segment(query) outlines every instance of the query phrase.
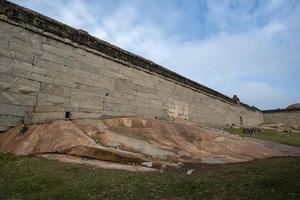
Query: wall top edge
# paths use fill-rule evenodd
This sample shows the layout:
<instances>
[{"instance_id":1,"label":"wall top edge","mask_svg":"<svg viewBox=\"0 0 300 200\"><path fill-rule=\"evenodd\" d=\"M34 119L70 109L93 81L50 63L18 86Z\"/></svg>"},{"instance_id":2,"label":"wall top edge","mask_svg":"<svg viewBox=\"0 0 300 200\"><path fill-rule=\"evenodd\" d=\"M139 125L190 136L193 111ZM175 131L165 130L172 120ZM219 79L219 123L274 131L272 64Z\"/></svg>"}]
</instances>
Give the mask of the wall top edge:
<instances>
[{"instance_id":1,"label":"wall top edge","mask_svg":"<svg viewBox=\"0 0 300 200\"><path fill-rule=\"evenodd\" d=\"M300 108L293 108L291 109L278 109L266 110L262 110L263 113L274 113L289 112L300 112Z\"/></svg>"}]
</instances>

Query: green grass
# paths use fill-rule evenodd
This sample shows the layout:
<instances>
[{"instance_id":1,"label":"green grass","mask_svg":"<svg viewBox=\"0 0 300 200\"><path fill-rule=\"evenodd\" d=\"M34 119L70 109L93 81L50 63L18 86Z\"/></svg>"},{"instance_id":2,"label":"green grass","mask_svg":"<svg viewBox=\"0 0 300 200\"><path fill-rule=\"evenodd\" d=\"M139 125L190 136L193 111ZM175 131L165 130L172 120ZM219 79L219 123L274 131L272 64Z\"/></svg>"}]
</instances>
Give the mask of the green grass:
<instances>
[{"instance_id":1,"label":"green grass","mask_svg":"<svg viewBox=\"0 0 300 200\"><path fill-rule=\"evenodd\" d=\"M173 199L177 200L182 199L287 199L300 199L300 158L281 158L262 160L258 160L253 162L238 164L216 165L195 165L181 169L170 169L163 173L142 173L110 170L96 169L89 167L58 162L35 157L15 157L10 155L0 154L0 199ZM186 170L191 168L195 169L194 173L190 176L186 175Z\"/></svg>"},{"instance_id":2,"label":"green grass","mask_svg":"<svg viewBox=\"0 0 300 200\"><path fill-rule=\"evenodd\" d=\"M251 137L259 139L267 140L271 141L285 144L290 145L296 146L300 147L300 133L295 133L291 132L287 133L280 132L276 130L272 129L268 130L264 130L264 131L260 133L256 133L252 135L242 133L242 129L240 128L229 128L225 130L232 134L241 135L239 136L246 137Z\"/></svg>"}]
</instances>

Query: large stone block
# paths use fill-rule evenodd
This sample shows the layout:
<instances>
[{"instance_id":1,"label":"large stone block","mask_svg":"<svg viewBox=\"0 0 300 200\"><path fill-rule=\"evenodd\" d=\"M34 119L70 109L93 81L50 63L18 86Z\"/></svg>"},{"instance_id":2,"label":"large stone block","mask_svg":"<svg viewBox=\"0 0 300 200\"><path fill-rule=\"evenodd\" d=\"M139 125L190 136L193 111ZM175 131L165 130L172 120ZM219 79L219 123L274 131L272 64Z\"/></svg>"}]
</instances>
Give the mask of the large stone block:
<instances>
[{"instance_id":1,"label":"large stone block","mask_svg":"<svg viewBox=\"0 0 300 200\"><path fill-rule=\"evenodd\" d=\"M35 106L35 111L38 112L54 112L65 111L69 111L70 109L69 100L70 102L69 98L61 96L59 96L51 94L43 93L39 93L38 98L38 102L36 108Z\"/></svg>"},{"instance_id":2,"label":"large stone block","mask_svg":"<svg viewBox=\"0 0 300 200\"><path fill-rule=\"evenodd\" d=\"M58 78L60 79L55 78L54 79L53 83L56 85L59 85L71 88L75 88L76 87L75 82L75 81L68 79L64 79Z\"/></svg>"},{"instance_id":3,"label":"large stone block","mask_svg":"<svg viewBox=\"0 0 300 200\"><path fill-rule=\"evenodd\" d=\"M99 98L91 98L85 97L87 98L82 97L84 98L71 98L70 101L70 105L71 111L75 111L90 112L101 112L103 109L103 103L101 99Z\"/></svg>"},{"instance_id":4,"label":"large stone block","mask_svg":"<svg viewBox=\"0 0 300 200\"><path fill-rule=\"evenodd\" d=\"M100 86L98 87L85 85L80 83L75 83L76 86L75 87L76 89L80 89L79 90L88 92L92 93L96 93L100 95L101 93L104 97L104 95L109 95L109 89L103 88Z\"/></svg>"},{"instance_id":5,"label":"large stone block","mask_svg":"<svg viewBox=\"0 0 300 200\"><path fill-rule=\"evenodd\" d=\"M103 111L114 111L121 112L121 110L122 104L120 103L116 103L108 101L104 103L103 107Z\"/></svg>"},{"instance_id":6,"label":"large stone block","mask_svg":"<svg viewBox=\"0 0 300 200\"><path fill-rule=\"evenodd\" d=\"M80 67L80 63L76 63L74 64L79 66L77 67L72 66L72 69L70 71L73 76L81 77L83 79L90 79L94 80L98 81L96 80L101 80L102 76L98 73L98 70L97 70L94 72L89 72L88 67L84 66ZM85 68L87 69L84 69Z\"/></svg>"},{"instance_id":7,"label":"large stone block","mask_svg":"<svg viewBox=\"0 0 300 200\"><path fill-rule=\"evenodd\" d=\"M0 57L4 57L9 58L11 59L20 61L25 62L32 64L33 60L33 57L31 56L26 55L19 52L14 51L6 49L4 49L0 48Z\"/></svg>"},{"instance_id":8,"label":"large stone block","mask_svg":"<svg viewBox=\"0 0 300 200\"><path fill-rule=\"evenodd\" d=\"M41 93L50 94L63 97L70 97L71 89L67 87L62 86L53 84L41 83L41 87L40 91Z\"/></svg>"},{"instance_id":9,"label":"large stone block","mask_svg":"<svg viewBox=\"0 0 300 200\"><path fill-rule=\"evenodd\" d=\"M62 64L56 61L58 60L54 59L51 59L55 61L48 60L43 57L44 58L37 58L36 61L36 65L41 67L42 68L48 69L47 70L47 74L49 74L50 75L52 71L57 72L61 72L68 73L70 69L65 65L67 64Z\"/></svg>"},{"instance_id":10,"label":"large stone block","mask_svg":"<svg viewBox=\"0 0 300 200\"><path fill-rule=\"evenodd\" d=\"M38 74L45 75L47 74L47 70L43 68L33 65L35 63L31 64L25 62L15 61L14 62L14 66L16 70L20 70L30 72L36 73Z\"/></svg>"},{"instance_id":11,"label":"large stone block","mask_svg":"<svg viewBox=\"0 0 300 200\"><path fill-rule=\"evenodd\" d=\"M42 113L36 112L32 112L34 113L29 113L26 117L25 123L28 124L36 123L40 123L49 122L55 120L61 120L65 119L66 113L64 112L40 112Z\"/></svg>"},{"instance_id":12,"label":"large stone block","mask_svg":"<svg viewBox=\"0 0 300 200\"><path fill-rule=\"evenodd\" d=\"M82 75L87 74L89 74L91 77L89 78L93 78L93 76L97 75L97 73L99 77L99 68L91 65L89 64L83 63L79 61L71 61L70 66L71 64L71 66L74 71L73 73L75 74L76 72L78 73L82 73Z\"/></svg>"},{"instance_id":13,"label":"large stone block","mask_svg":"<svg viewBox=\"0 0 300 200\"><path fill-rule=\"evenodd\" d=\"M73 88L69 89L71 90L70 94L71 98L86 99L84 100L89 99L95 99L96 101L100 101L105 98L106 93L98 92L92 92L80 89Z\"/></svg>"},{"instance_id":14,"label":"large stone block","mask_svg":"<svg viewBox=\"0 0 300 200\"><path fill-rule=\"evenodd\" d=\"M113 84L111 83L103 77L102 79L96 80L85 78L79 81L78 82L85 85L90 86L99 87L103 88L110 89L112 90L113 88Z\"/></svg>"},{"instance_id":15,"label":"large stone block","mask_svg":"<svg viewBox=\"0 0 300 200\"><path fill-rule=\"evenodd\" d=\"M68 87L75 88L75 83L79 81L79 78L74 76L70 75L70 73L62 72L53 71L49 71L48 74L48 76L50 76L54 78L54 84L63 86Z\"/></svg>"},{"instance_id":16,"label":"large stone block","mask_svg":"<svg viewBox=\"0 0 300 200\"><path fill-rule=\"evenodd\" d=\"M103 113L102 118L107 118L118 117L122 116L122 113L119 111L108 110L104 110Z\"/></svg>"},{"instance_id":17,"label":"large stone block","mask_svg":"<svg viewBox=\"0 0 300 200\"><path fill-rule=\"evenodd\" d=\"M0 114L5 115L9 115L22 117L26 115L24 114L29 111L32 111L33 109L33 107L23 106L13 105L0 103Z\"/></svg>"},{"instance_id":18,"label":"large stone block","mask_svg":"<svg viewBox=\"0 0 300 200\"><path fill-rule=\"evenodd\" d=\"M71 119L98 119L102 118L102 113L100 112L71 112Z\"/></svg>"},{"instance_id":19,"label":"large stone block","mask_svg":"<svg viewBox=\"0 0 300 200\"><path fill-rule=\"evenodd\" d=\"M12 127L17 125L23 123L23 117L15 116L0 114L0 126L5 127Z\"/></svg>"},{"instance_id":20,"label":"large stone block","mask_svg":"<svg viewBox=\"0 0 300 200\"><path fill-rule=\"evenodd\" d=\"M21 94L9 92L2 92L4 91L0 92L0 103L6 104L19 105L32 106L32 107L36 105L37 101L37 97L35 95L27 94Z\"/></svg>"},{"instance_id":21,"label":"large stone block","mask_svg":"<svg viewBox=\"0 0 300 200\"><path fill-rule=\"evenodd\" d=\"M132 83L131 81L127 79L119 78L120 79L116 79L115 82L114 86L114 90L118 91L127 92L138 92L142 91L142 86L137 84Z\"/></svg>"},{"instance_id":22,"label":"large stone block","mask_svg":"<svg viewBox=\"0 0 300 200\"><path fill-rule=\"evenodd\" d=\"M25 78L28 79L42 82L47 83L53 83L53 78L39 74L31 72L21 70L17 69L14 69L12 73L12 75L19 77Z\"/></svg>"},{"instance_id":23,"label":"large stone block","mask_svg":"<svg viewBox=\"0 0 300 200\"><path fill-rule=\"evenodd\" d=\"M30 46L26 46L23 44L17 43L19 42L10 41L9 45L9 49L15 51L22 53L29 56L41 57L44 54L40 47L41 43L41 41L39 45L38 41L34 42L36 44L31 44Z\"/></svg>"},{"instance_id":24,"label":"large stone block","mask_svg":"<svg viewBox=\"0 0 300 200\"><path fill-rule=\"evenodd\" d=\"M7 49L8 48L8 44L9 44L7 39L5 39L1 37L0 38L0 48Z\"/></svg>"},{"instance_id":25,"label":"large stone block","mask_svg":"<svg viewBox=\"0 0 300 200\"><path fill-rule=\"evenodd\" d=\"M0 73L11 74L13 70L13 67L11 65L7 65L0 63ZM0 60L1 62L1 57Z\"/></svg>"},{"instance_id":26,"label":"large stone block","mask_svg":"<svg viewBox=\"0 0 300 200\"><path fill-rule=\"evenodd\" d=\"M41 49L41 40L42 36L40 34L36 34L21 27L16 27L16 29L12 29L11 27L8 27L10 31L9 32L8 34L10 35L10 41L16 42L17 43L25 47L31 47L35 49Z\"/></svg>"},{"instance_id":27,"label":"large stone block","mask_svg":"<svg viewBox=\"0 0 300 200\"><path fill-rule=\"evenodd\" d=\"M51 62L57 63L63 65L67 65L71 64L69 63L70 61L68 60L72 59L71 57L69 58L62 57L58 55L51 54L47 52L43 52L45 53L40 57L40 59L47 60Z\"/></svg>"},{"instance_id":28,"label":"large stone block","mask_svg":"<svg viewBox=\"0 0 300 200\"><path fill-rule=\"evenodd\" d=\"M4 73L0 73L0 91L17 93L30 94L37 94L40 90L40 82L35 81L22 78L9 75Z\"/></svg>"},{"instance_id":29,"label":"large stone block","mask_svg":"<svg viewBox=\"0 0 300 200\"><path fill-rule=\"evenodd\" d=\"M60 47L54 46L50 44L44 43L42 43L42 50L44 51L55 55L58 56L65 58L69 57L73 55L73 47L67 45L63 45Z\"/></svg>"}]
</instances>

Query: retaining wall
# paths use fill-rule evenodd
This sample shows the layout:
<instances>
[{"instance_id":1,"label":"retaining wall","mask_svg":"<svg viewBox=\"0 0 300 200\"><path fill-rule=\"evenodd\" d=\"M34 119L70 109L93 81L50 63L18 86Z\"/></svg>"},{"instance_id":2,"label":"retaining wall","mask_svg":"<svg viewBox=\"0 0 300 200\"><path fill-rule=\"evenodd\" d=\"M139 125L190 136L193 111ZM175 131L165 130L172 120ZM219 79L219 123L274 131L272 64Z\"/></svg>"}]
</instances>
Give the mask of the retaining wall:
<instances>
[{"instance_id":1,"label":"retaining wall","mask_svg":"<svg viewBox=\"0 0 300 200\"><path fill-rule=\"evenodd\" d=\"M263 111L264 113L264 122L267 123L283 123L292 124L296 124L300 125L300 109L278 109L276 110L269 110Z\"/></svg>"},{"instance_id":2,"label":"retaining wall","mask_svg":"<svg viewBox=\"0 0 300 200\"><path fill-rule=\"evenodd\" d=\"M84 118L98 118L118 116L139 116L148 118L171 119L177 118L201 123L221 125L229 124L244 125L255 125L263 122L263 115L261 111L242 103L238 105L230 98L220 93L188 79L148 60L133 54L94 37L83 31L68 26L29 10L5 1L0 1L0 8L0 126L2 130L20 123L37 123L51 120L69 118L73 119Z\"/></svg>"}]
</instances>

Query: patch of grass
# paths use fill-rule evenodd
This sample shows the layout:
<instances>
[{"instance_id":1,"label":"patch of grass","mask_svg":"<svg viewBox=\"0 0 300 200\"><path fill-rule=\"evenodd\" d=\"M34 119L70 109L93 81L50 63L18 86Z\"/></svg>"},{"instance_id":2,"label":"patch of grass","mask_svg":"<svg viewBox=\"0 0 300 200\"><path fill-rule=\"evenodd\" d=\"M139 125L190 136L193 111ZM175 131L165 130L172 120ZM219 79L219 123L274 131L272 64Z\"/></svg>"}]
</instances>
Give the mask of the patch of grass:
<instances>
[{"instance_id":1,"label":"patch of grass","mask_svg":"<svg viewBox=\"0 0 300 200\"><path fill-rule=\"evenodd\" d=\"M243 133L241 128L230 128L226 129L226 131L232 134L241 135L239 136L246 137L250 137L260 139L267 140L284 144L296 146L300 147L300 133L296 133L290 132L286 133L277 131L278 130L272 129L264 130L263 132L252 134L245 134Z\"/></svg>"},{"instance_id":2,"label":"patch of grass","mask_svg":"<svg viewBox=\"0 0 300 200\"><path fill-rule=\"evenodd\" d=\"M169 169L164 174L156 173L144 173L97 169L90 167L57 162L35 157L15 157L10 155L0 154L0 199L114 199L205 199L300 199L300 158L281 158L262 160L247 163L220 165L193 165L181 170ZM196 169L191 176L186 175L186 169L191 168Z\"/></svg>"}]
</instances>

